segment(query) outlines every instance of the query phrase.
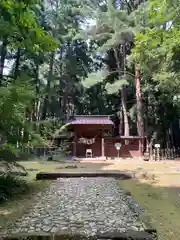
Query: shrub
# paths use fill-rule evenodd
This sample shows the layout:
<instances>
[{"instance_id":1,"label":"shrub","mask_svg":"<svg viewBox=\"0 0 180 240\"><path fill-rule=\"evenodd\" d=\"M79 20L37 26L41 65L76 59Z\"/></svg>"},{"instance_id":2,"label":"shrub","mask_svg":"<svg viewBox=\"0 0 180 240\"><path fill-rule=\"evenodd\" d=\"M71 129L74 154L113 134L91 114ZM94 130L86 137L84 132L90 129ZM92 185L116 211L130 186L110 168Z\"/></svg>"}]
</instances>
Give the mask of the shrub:
<instances>
[{"instance_id":1,"label":"shrub","mask_svg":"<svg viewBox=\"0 0 180 240\"><path fill-rule=\"evenodd\" d=\"M27 182L18 176L13 176L12 174L8 173L4 173L0 175L0 203L1 203L6 200L7 200L11 197L15 196L24 192L28 191L29 188Z\"/></svg>"},{"instance_id":2,"label":"shrub","mask_svg":"<svg viewBox=\"0 0 180 240\"><path fill-rule=\"evenodd\" d=\"M8 144L4 143L6 144L1 144L0 147L0 160L11 161L15 159L16 159L18 153L18 149L13 146L12 144Z\"/></svg>"}]
</instances>

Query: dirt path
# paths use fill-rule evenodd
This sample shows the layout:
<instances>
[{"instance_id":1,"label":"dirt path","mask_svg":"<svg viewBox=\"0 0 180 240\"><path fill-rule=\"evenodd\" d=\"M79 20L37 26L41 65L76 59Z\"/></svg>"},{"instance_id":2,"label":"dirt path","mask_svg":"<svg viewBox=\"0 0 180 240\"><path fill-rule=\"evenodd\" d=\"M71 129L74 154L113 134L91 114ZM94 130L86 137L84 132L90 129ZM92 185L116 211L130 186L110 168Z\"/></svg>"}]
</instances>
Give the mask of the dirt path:
<instances>
[{"instance_id":1,"label":"dirt path","mask_svg":"<svg viewBox=\"0 0 180 240\"><path fill-rule=\"evenodd\" d=\"M150 162L138 161L132 160L128 161L124 160L126 161L117 161L108 165L103 167L103 170L113 170L126 171L134 174L136 178L143 182L144 181L148 182L156 186L180 188L180 161L173 161L169 160L169 161L154 162L154 161Z\"/></svg>"}]
</instances>

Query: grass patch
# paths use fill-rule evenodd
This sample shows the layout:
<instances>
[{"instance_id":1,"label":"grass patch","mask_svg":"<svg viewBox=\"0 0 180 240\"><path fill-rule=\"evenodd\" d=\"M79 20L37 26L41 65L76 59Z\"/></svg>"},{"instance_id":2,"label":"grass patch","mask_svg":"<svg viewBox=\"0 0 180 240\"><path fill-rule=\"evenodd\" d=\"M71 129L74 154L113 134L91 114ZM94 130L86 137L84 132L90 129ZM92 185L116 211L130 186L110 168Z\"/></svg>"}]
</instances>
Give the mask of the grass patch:
<instances>
[{"instance_id":1,"label":"grass patch","mask_svg":"<svg viewBox=\"0 0 180 240\"><path fill-rule=\"evenodd\" d=\"M27 169L34 170L32 171L28 171L30 178L35 178L36 174L39 172L80 172L84 171L86 172L92 171L101 170L103 166L108 165L105 163L83 163L68 161L61 163L62 162L48 161L24 161L20 162L20 164Z\"/></svg>"},{"instance_id":2,"label":"grass patch","mask_svg":"<svg viewBox=\"0 0 180 240\"><path fill-rule=\"evenodd\" d=\"M31 206L34 203L37 193L41 191L51 183L48 181L35 181L37 172L59 172L70 171L68 172L77 171L90 171L99 170L105 165L103 164L82 163L69 161L64 162L46 161L41 161L35 160L33 161L21 161L18 163L27 169L28 175L23 177L19 178L19 181L13 183L9 181L8 188L9 196L7 200L0 204L0 232L8 226L12 222L23 214L25 210ZM3 167L0 166L0 172L3 171ZM4 187L8 185L3 183L2 183ZM18 169L14 169L15 173ZM16 188L16 191L12 190ZM13 186L14 183L14 188Z\"/></svg>"},{"instance_id":3,"label":"grass patch","mask_svg":"<svg viewBox=\"0 0 180 240\"><path fill-rule=\"evenodd\" d=\"M28 174L27 176L21 177L13 173L7 174L1 174L0 177L0 233L4 229L12 222L23 214L25 210L33 204L37 193L41 191L49 185L49 181L37 181L35 180L36 174L39 170L41 168L36 168L32 167L30 162L28 162L27 166L31 166L29 169ZM18 169L15 169L15 173L16 171Z\"/></svg>"},{"instance_id":4,"label":"grass patch","mask_svg":"<svg viewBox=\"0 0 180 240\"><path fill-rule=\"evenodd\" d=\"M179 197L175 189L157 187L153 187L153 186L145 183L141 183L136 180L125 180L120 182L120 184L124 190L131 194L136 201L145 209L140 218L144 221L148 227L153 228L157 230L158 240L175 240L179 239L180 231L179 222L180 214L180 210Z\"/></svg>"},{"instance_id":5,"label":"grass patch","mask_svg":"<svg viewBox=\"0 0 180 240\"><path fill-rule=\"evenodd\" d=\"M28 208L33 204L37 193L48 186L50 182L46 181L41 181L35 182L37 181L30 181L32 182L27 182L26 185L27 186L26 190L22 189L22 192L19 187L18 191L20 192L18 192L5 201L0 204L0 231L2 231L4 229L11 223L16 219L22 215L25 211Z\"/></svg>"}]
</instances>

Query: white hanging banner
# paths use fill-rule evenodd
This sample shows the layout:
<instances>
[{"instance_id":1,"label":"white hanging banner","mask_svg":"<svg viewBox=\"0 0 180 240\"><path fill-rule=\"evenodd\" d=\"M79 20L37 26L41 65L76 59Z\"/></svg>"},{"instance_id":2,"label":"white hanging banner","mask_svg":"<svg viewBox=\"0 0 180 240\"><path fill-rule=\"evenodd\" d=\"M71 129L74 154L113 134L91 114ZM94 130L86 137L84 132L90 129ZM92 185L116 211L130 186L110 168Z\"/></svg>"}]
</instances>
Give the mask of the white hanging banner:
<instances>
[{"instance_id":1,"label":"white hanging banner","mask_svg":"<svg viewBox=\"0 0 180 240\"><path fill-rule=\"evenodd\" d=\"M81 143L85 144L90 145L94 143L95 143L95 138L90 139L84 138L79 138L79 143Z\"/></svg>"}]
</instances>

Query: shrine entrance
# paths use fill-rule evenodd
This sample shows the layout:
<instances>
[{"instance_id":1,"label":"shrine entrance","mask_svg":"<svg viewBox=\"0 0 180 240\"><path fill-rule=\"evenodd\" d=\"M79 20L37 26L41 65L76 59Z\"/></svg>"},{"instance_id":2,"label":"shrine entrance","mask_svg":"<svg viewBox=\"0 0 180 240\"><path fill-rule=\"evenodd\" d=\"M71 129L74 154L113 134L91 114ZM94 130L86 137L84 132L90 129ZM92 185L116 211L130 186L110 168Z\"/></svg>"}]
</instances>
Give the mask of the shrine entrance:
<instances>
[{"instance_id":1,"label":"shrine entrance","mask_svg":"<svg viewBox=\"0 0 180 240\"><path fill-rule=\"evenodd\" d=\"M103 132L103 130L101 129L96 129L96 131L93 131L93 126L90 126L91 129L85 129L85 127L81 127L80 129L76 131L76 137L74 143L74 152L73 156L82 158L86 158L88 154L87 155L88 151L90 151L92 152L92 156L93 158L98 157L103 157L104 155L104 146L102 146ZM76 148L76 152L75 153L75 148ZM85 130L87 131L83 131L83 129ZM75 146L76 144L76 147Z\"/></svg>"},{"instance_id":2,"label":"shrine entrance","mask_svg":"<svg viewBox=\"0 0 180 240\"><path fill-rule=\"evenodd\" d=\"M113 159L116 158L128 158L141 157L143 154L142 148L143 138L138 136L121 136L113 137L112 135L114 123L110 120L109 116L98 116L96 115L86 116L75 116L73 120L69 121L67 124L67 129L73 133L73 138L71 148L71 156L74 158L81 158L79 159L88 158L101 159L105 160L107 158ZM116 147L115 148L116 143L120 143L122 145L118 153Z\"/></svg>"},{"instance_id":3,"label":"shrine entrance","mask_svg":"<svg viewBox=\"0 0 180 240\"><path fill-rule=\"evenodd\" d=\"M101 157L105 157L104 142L104 134L107 132L112 132L113 125L114 125L112 121L110 120L108 116L75 116L75 118L70 122L69 123L68 129L74 132L74 137L72 147L72 151L73 157L83 158L87 158L87 153L93 153L88 155L93 158Z\"/></svg>"}]
</instances>

